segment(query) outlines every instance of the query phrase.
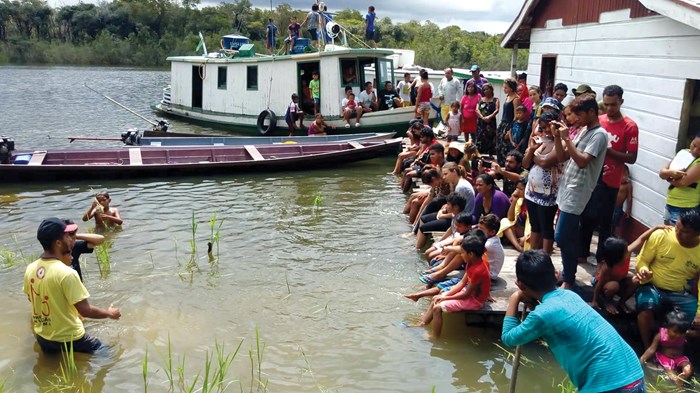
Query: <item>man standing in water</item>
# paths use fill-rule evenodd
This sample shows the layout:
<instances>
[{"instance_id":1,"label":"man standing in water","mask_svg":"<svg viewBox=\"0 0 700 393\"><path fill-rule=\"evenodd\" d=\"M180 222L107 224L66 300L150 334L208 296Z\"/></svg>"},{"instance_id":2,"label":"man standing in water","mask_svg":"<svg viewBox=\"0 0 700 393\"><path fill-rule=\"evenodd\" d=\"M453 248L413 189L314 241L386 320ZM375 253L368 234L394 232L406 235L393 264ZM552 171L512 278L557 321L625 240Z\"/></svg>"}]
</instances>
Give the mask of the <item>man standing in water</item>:
<instances>
[{"instance_id":1,"label":"man standing in water","mask_svg":"<svg viewBox=\"0 0 700 393\"><path fill-rule=\"evenodd\" d=\"M67 349L68 344L76 352L92 353L101 348L102 344L98 339L88 335L85 331L81 318L103 319L108 318L118 320L121 316L120 310L111 306L107 310L90 305L88 301L89 293L81 282L77 272L70 267L72 258L71 252L74 245L77 225L73 224L67 225L65 221L57 218L48 218L41 222L37 232L37 237L44 250L39 259L31 263L25 271L23 289L32 305L32 326L37 341L42 351L48 353L54 353Z\"/></svg>"}]
</instances>

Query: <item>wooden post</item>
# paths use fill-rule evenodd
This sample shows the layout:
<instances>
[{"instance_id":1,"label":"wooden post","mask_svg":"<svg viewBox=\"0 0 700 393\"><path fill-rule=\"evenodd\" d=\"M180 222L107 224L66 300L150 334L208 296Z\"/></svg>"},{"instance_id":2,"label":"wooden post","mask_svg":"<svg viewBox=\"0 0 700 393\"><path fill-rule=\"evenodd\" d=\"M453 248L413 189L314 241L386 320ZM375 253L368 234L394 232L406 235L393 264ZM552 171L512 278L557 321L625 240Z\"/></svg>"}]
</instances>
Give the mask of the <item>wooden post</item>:
<instances>
[{"instance_id":1,"label":"wooden post","mask_svg":"<svg viewBox=\"0 0 700 393\"><path fill-rule=\"evenodd\" d=\"M514 79L515 78L517 77L516 73L517 71L516 67L517 65L517 61L518 45L516 42L513 47L511 55L511 75Z\"/></svg>"}]
</instances>

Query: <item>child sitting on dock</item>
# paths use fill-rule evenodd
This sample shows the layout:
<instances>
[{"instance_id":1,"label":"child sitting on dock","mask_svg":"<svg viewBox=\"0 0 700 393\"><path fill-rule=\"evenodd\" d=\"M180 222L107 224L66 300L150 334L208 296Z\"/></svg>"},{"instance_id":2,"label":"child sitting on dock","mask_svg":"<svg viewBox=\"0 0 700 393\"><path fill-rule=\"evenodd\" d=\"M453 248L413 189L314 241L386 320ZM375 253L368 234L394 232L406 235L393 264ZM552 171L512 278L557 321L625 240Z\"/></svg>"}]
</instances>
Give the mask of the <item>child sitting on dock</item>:
<instances>
[{"instance_id":1,"label":"child sitting on dock","mask_svg":"<svg viewBox=\"0 0 700 393\"><path fill-rule=\"evenodd\" d=\"M557 280L554 266L550 257L542 250L530 250L524 252L517 258L515 267L516 275L515 283L519 289L511 295L503 323L501 339L504 345L512 347L526 344L542 338L579 392L613 392L640 393L646 391L643 371L634 350L624 341L612 326L573 291L557 288ZM521 302L534 307L522 322L516 317Z\"/></svg>"},{"instance_id":2,"label":"child sitting on dock","mask_svg":"<svg viewBox=\"0 0 700 393\"><path fill-rule=\"evenodd\" d=\"M686 335L687 331L691 326L686 314L677 308L667 314L665 326L659 330L650 346L639 359L641 363L645 363L653 356L655 356L656 361L668 374L671 380L680 387L690 382L693 374L692 366L687 356L684 356L684 346L686 343Z\"/></svg>"},{"instance_id":3,"label":"child sitting on dock","mask_svg":"<svg viewBox=\"0 0 700 393\"><path fill-rule=\"evenodd\" d=\"M113 227L124 224L120 214L119 209L114 207L110 207L111 199L108 192L97 193L89 209L83 215L82 220L86 222L93 218L95 219L96 229L104 229L109 227Z\"/></svg>"},{"instance_id":4,"label":"child sitting on dock","mask_svg":"<svg viewBox=\"0 0 700 393\"><path fill-rule=\"evenodd\" d=\"M299 105L299 96L294 92L291 97L291 101L287 108L285 115L285 120L288 126L289 130L289 137L294 136L296 131L296 126L295 124L298 119L299 123L299 129L304 129L303 121L304 113Z\"/></svg>"},{"instance_id":5,"label":"child sitting on dock","mask_svg":"<svg viewBox=\"0 0 700 393\"><path fill-rule=\"evenodd\" d=\"M530 231L528 219L528 215L524 197L527 181L527 177L522 177L517 185L510 198L511 204L506 217L501 220L498 237L505 237L518 252L523 252L529 246L528 241Z\"/></svg>"},{"instance_id":6,"label":"child sitting on dock","mask_svg":"<svg viewBox=\"0 0 700 393\"><path fill-rule=\"evenodd\" d=\"M323 117L321 113L317 113L315 116L315 119L311 124L308 129L308 136L326 136L327 134L326 129L328 128L335 129L335 127L327 125L324 121Z\"/></svg>"},{"instance_id":7,"label":"child sitting on dock","mask_svg":"<svg viewBox=\"0 0 700 393\"><path fill-rule=\"evenodd\" d=\"M467 204L467 199L462 193L452 193L447 196L444 208L435 213L426 214L420 217L420 222L417 233L416 246L419 249L425 246L427 239L426 233L433 232L446 231L445 235L449 236L457 231L454 228L456 215L463 211ZM433 145L437 147L442 145Z\"/></svg>"},{"instance_id":8,"label":"child sitting on dock","mask_svg":"<svg viewBox=\"0 0 700 393\"><path fill-rule=\"evenodd\" d=\"M602 255L596 276L591 280L594 287L593 296L590 305L595 308L599 308L599 304L609 313L615 315L622 311L627 314L631 313L624 303L633 295L639 286L639 282L634 282L632 276L629 272L631 255L642 246L655 230L666 228L661 225L650 228L628 245L625 240L614 237L607 238L603 244ZM617 294L620 298L619 306L615 304L613 299Z\"/></svg>"},{"instance_id":9,"label":"child sitting on dock","mask_svg":"<svg viewBox=\"0 0 700 393\"><path fill-rule=\"evenodd\" d=\"M467 236L461 243L462 258L466 261L467 266L466 273L460 282L445 293L434 297L430 305L422 317L420 323L411 326L418 327L426 326L432 322L433 328L432 338L436 339L440 337L442 325L442 312L455 312L481 309L489 296L491 282L489 276L489 267L482 257L485 250L483 241L475 236Z\"/></svg>"}]
</instances>

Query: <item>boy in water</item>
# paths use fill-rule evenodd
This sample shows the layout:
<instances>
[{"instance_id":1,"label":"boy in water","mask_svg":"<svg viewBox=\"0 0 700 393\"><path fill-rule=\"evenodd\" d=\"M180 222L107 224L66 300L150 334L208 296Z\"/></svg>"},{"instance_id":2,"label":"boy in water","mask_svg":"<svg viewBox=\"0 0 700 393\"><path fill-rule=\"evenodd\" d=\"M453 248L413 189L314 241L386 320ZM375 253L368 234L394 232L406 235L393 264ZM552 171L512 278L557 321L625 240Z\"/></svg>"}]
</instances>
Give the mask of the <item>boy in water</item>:
<instances>
[{"instance_id":1,"label":"boy in water","mask_svg":"<svg viewBox=\"0 0 700 393\"><path fill-rule=\"evenodd\" d=\"M557 280L551 258L542 250L529 250L521 254L516 261L516 284L519 289L511 296L504 320L501 339L505 345L512 347L525 344L543 338L549 348L576 388L581 392L608 392L641 393L646 391L643 371L634 351L605 319L588 305L580 296L572 291L556 288ZM522 322L516 317L520 302L532 305L537 304Z\"/></svg>"},{"instance_id":2,"label":"boy in water","mask_svg":"<svg viewBox=\"0 0 700 393\"><path fill-rule=\"evenodd\" d=\"M111 199L108 192L101 192L96 195L89 209L83 215L82 220L86 222L95 217L96 229L104 229L108 227L112 227L123 224L123 221L120 215L119 209L114 207L110 207Z\"/></svg>"},{"instance_id":3,"label":"boy in water","mask_svg":"<svg viewBox=\"0 0 700 393\"><path fill-rule=\"evenodd\" d=\"M433 331L431 338L438 339L441 334L443 312L454 312L481 309L489 296L491 282L489 276L489 267L482 257L485 251L484 243L476 236L466 236L461 243L461 254L467 265L467 272L459 283L447 292L434 297L430 305L418 324L411 326L420 327L433 323Z\"/></svg>"}]
</instances>

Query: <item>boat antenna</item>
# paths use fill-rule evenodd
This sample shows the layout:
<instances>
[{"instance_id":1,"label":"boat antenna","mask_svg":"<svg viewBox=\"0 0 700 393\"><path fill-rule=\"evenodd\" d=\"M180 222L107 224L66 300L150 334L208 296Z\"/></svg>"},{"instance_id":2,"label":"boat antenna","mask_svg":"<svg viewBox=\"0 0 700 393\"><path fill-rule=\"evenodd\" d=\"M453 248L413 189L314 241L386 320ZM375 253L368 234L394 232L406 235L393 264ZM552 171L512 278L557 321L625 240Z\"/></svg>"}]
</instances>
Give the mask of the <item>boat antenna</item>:
<instances>
[{"instance_id":1,"label":"boat antenna","mask_svg":"<svg viewBox=\"0 0 700 393\"><path fill-rule=\"evenodd\" d=\"M94 92L113 103L145 121L155 127L159 126L158 122L151 120L145 117L133 110L104 94L91 87L84 81L84 86L90 90Z\"/></svg>"}]
</instances>

